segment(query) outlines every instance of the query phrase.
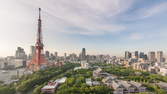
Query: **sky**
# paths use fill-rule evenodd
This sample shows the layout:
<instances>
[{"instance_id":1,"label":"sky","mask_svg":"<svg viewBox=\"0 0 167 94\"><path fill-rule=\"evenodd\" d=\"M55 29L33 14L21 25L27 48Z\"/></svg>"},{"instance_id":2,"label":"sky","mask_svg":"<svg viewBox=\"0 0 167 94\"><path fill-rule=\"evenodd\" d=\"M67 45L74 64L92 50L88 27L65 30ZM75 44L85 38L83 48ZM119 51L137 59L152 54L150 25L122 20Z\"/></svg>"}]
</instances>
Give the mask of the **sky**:
<instances>
[{"instance_id":1,"label":"sky","mask_svg":"<svg viewBox=\"0 0 167 94\"><path fill-rule=\"evenodd\" d=\"M167 48L167 0L0 0L0 56L7 56L14 55L16 50L18 46L25 48L26 53L30 53L30 46L35 44L37 28L38 10L39 6L42 10L42 29L43 35L44 49L53 52L57 52L61 55L66 52L67 53L80 53L82 48L86 48L88 54L99 54L120 55L124 55L124 51L135 51L135 50L147 52L150 51L156 51L161 50L167 52L166 48Z\"/></svg>"}]
</instances>

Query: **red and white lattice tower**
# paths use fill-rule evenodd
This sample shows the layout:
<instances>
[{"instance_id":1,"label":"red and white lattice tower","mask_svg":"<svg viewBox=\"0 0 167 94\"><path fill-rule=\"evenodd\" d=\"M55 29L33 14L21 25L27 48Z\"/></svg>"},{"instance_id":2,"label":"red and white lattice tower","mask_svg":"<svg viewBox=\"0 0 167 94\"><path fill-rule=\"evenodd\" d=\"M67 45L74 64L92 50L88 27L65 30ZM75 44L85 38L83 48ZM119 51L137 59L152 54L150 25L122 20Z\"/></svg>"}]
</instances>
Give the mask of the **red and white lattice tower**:
<instances>
[{"instance_id":1,"label":"red and white lattice tower","mask_svg":"<svg viewBox=\"0 0 167 94\"><path fill-rule=\"evenodd\" d=\"M49 63L45 57L43 53L43 45L44 47L42 40L42 31L41 27L42 29L41 18L41 13L40 15L41 10L39 7L39 14L38 25L37 38L35 46L36 50L35 48L35 52L34 56L33 56L31 61L29 62L27 67L29 67L27 68L33 71L37 71L40 70L40 69L48 66L49 64Z\"/></svg>"}]
</instances>

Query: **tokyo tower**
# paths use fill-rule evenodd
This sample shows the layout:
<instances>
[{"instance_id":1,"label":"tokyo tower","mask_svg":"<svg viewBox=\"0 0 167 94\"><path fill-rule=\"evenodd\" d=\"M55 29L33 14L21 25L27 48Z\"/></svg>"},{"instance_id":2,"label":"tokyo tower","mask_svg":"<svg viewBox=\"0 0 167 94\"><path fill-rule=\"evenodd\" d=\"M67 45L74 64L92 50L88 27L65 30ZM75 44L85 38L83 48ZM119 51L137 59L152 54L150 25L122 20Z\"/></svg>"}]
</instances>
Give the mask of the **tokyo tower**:
<instances>
[{"instance_id":1,"label":"tokyo tower","mask_svg":"<svg viewBox=\"0 0 167 94\"><path fill-rule=\"evenodd\" d=\"M29 62L27 67L32 71L37 71L48 66L49 64L49 63L45 57L43 53L43 45L44 47L42 40L42 22L41 24L42 20L41 22L41 16L40 11L41 13L41 8L39 8L39 12L38 25L37 37L35 46L36 50L35 48L35 52L34 56L33 56L31 61Z\"/></svg>"}]
</instances>

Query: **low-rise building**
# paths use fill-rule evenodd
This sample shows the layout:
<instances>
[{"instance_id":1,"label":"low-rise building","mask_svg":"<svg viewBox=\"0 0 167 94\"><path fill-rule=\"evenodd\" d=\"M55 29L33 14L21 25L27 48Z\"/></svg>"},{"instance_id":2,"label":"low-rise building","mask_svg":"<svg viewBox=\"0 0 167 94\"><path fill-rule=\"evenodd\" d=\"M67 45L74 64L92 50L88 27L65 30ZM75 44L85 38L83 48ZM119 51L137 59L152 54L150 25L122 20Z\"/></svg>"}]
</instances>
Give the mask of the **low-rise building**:
<instances>
[{"instance_id":1,"label":"low-rise building","mask_svg":"<svg viewBox=\"0 0 167 94\"><path fill-rule=\"evenodd\" d=\"M106 85L114 89L114 94L123 94L136 93L145 92L146 91L146 87L142 86L142 84L135 82L131 81L131 82L120 80L113 80L111 81L105 84L108 84Z\"/></svg>"},{"instance_id":2,"label":"low-rise building","mask_svg":"<svg viewBox=\"0 0 167 94\"><path fill-rule=\"evenodd\" d=\"M92 86L92 82L91 78L87 78L86 80L86 84L90 86Z\"/></svg>"},{"instance_id":3,"label":"low-rise building","mask_svg":"<svg viewBox=\"0 0 167 94\"><path fill-rule=\"evenodd\" d=\"M85 61L81 61L81 68L88 69L89 67L89 63L88 63Z\"/></svg>"},{"instance_id":4,"label":"low-rise building","mask_svg":"<svg viewBox=\"0 0 167 94\"><path fill-rule=\"evenodd\" d=\"M130 84L135 86L137 88L136 91L137 92L145 92L146 91L146 87L144 86L140 83L132 81L130 81Z\"/></svg>"},{"instance_id":5,"label":"low-rise building","mask_svg":"<svg viewBox=\"0 0 167 94\"><path fill-rule=\"evenodd\" d=\"M49 82L48 85L44 86L41 90L42 93L54 93L56 88L57 88L59 84L54 82Z\"/></svg>"},{"instance_id":6,"label":"low-rise building","mask_svg":"<svg viewBox=\"0 0 167 94\"><path fill-rule=\"evenodd\" d=\"M101 75L99 74L102 73L102 69L101 68L97 68L97 69L93 71L93 77L97 78Z\"/></svg>"},{"instance_id":7,"label":"low-rise building","mask_svg":"<svg viewBox=\"0 0 167 94\"><path fill-rule=\"evenodd\" d=\"M102 80L103 83L109 87L112 88L112 83L114 79L115 81L116 77L111 76L107 76L109 77L106 77L103 79Z\"/></svg>"},{"instance_id":8,"label":"low-rise building","mask_svg":"<svg viewBox=\"0 0 167 94\"><path fill-rule=\"evenodd\" d=\"M165 82L160 82L156 84L158 85L158 86L163 89L167 90L167 83Z\"/></svg>"},{"instance_id":9,"label":"low-rise building","mask_svg":"<svg viewBox=\"0 0 167 94\"><path fill-rule=\"evenodd\" d=\"M166 76L167 74L167 68L162 68L161 66L159 74L164 75L162 76Z\"/></svg>"},{"instance_id":10,"label":"low-rise building","mask_svg":"<svg viewBox=\"0 0 167 94\"><path fill-rule=\"evenodd\" d=\"M92 79L90 78L86 78L86 84L90 86L93 86L100 85L100 82L96 81L92 81Z\"/></svg>"},{"instance_id":11,"label":"low-rise building","mask_svg":"<svg viewBox=\"0 0 167 94\"><path fill-rule=\"evenodd\" d=\"M64 65L64 62L62 60L61 62L59 61L57 62L55 62L55 66L56 66L60 67Z\"/></svg>"},{"instance_id":12,"label":"low-rise building","mask_svg":"<svg viewBox=\"0 0 167 94\"><path fill-rule=\"evenodd\" d=\"M48 82L48 84L41 89L41 92L44 93L50 93L48 94L53 93L54 93L57 87L62 84L65 83L65 82L67 78L68 77L65 77L58 79L53 82L54 81Z\"/></svg>"},{"instance_id":13,"label":"low-rise building","mask_svg":"<svg viewBox=\"0 0 167 94\"><path fill-rule=\"evenodd\" d=\"M15 67L15 68L22 67L26 67L26 61L23 59L14 59L14 63L13 63Z\"/></svg>"},{"instance_id":14,"label":"low-rise building","mask_svg":"<svg viewBox=\"0 0 167 94\"><path fill-rule=\"evenodd\" d=\"M55 80L55 83L61 84L65 83L65 82L67 78L68 77L63 77L63 78Z\"/></svg>"}]
</instances>

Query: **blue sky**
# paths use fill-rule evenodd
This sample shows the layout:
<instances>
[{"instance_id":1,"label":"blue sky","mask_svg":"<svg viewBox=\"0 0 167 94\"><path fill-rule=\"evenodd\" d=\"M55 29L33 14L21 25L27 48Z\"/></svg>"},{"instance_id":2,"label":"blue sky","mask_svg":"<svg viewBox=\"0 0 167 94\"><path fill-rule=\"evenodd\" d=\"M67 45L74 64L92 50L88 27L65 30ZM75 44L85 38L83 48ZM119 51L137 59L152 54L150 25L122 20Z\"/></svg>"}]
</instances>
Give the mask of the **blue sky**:
<instances>
[{"instance_id":1,"label":"blue sky","mask_svg":"<svg viewBox=\"0 0 167 94\"><path fill-rule=\"evenodd\" d=\"M67 53L73 53L71 52L79 53L84 46L87 50L88 54L102 54L119 55L123 55L125 50L133 51L137 50L141 51L162 50L166 52L167 42L167 1L165 0L1 0L0 3L0 56L14 55L15 49L19 46L23 47L28 54L30 51L30 45L35 45L35 40L37 27L38 7L42 7L43 34L45 49L52 52L57 51L61 55L66 52Z\"/></svg>"}]
</instances>

